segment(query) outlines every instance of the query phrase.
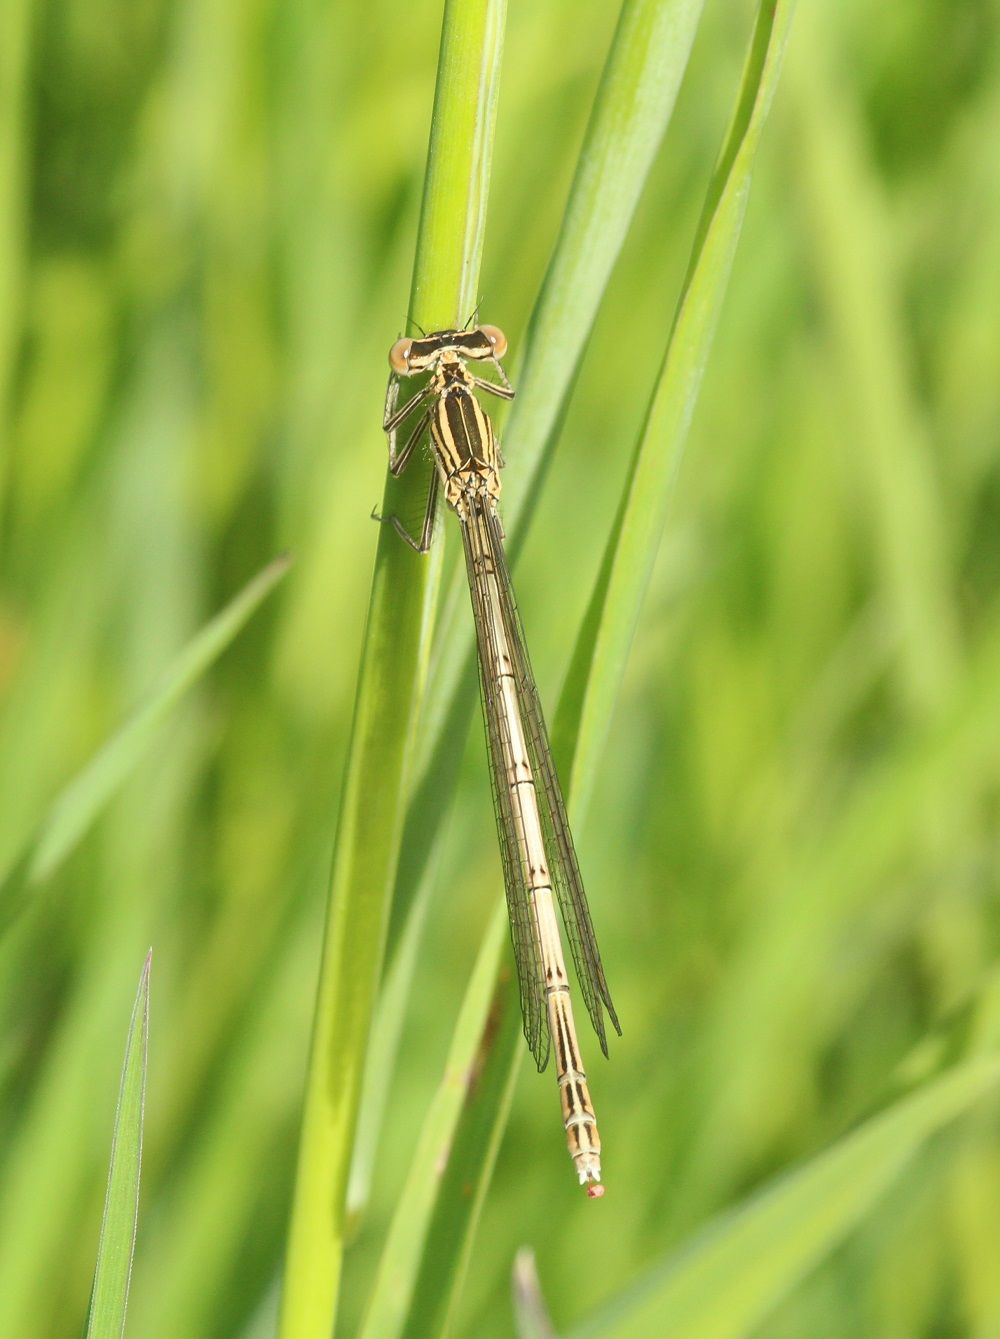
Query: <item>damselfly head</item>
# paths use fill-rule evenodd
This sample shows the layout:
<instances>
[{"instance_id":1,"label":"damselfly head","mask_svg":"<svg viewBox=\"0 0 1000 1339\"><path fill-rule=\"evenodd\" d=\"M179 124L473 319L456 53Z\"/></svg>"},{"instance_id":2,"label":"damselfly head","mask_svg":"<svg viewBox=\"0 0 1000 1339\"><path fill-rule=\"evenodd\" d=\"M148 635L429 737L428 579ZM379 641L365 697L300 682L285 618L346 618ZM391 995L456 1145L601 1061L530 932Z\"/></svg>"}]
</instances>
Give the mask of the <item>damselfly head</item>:
<instances>
[{"instance_id":1,"label":"damselfly head","mask_svg":"<svg viewBox=\"0 0 1000 1339\"><path fill-rule=\"evenodd\" d=\"M507 340L502 330L492 325L482 325L466 331L449 330L439 331L417 339L406 337L396 340L389 352L390 367L397 375L408 376L427 370L440 360L454 361L463 359L479 361L502 358L507 350Z\"/></svg>"}]
</instances>

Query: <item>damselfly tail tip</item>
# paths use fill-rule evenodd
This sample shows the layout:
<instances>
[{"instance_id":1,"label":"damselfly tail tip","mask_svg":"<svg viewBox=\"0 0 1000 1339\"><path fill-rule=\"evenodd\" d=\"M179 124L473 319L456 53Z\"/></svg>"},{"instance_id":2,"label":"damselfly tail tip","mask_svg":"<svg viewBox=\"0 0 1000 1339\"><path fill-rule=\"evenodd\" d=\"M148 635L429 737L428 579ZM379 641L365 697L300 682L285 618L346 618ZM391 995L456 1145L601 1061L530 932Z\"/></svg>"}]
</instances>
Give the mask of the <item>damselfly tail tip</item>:
<instances>
[{"instance_id":1,"label":"damselfly tail tip","mask_svg":"<svg viewBox=\"0 0 1000 1339\"><path fill-rule=\"evenodd\" d=\"M587 1192L590 1197L603 1194L603 1189L600 1185L601 1179L601 1169L599 1156L596 1151L591 1150L586 1152L579 1152L574 1159L580 1184L587 1187Z\"/></svg>"}]
</instances>

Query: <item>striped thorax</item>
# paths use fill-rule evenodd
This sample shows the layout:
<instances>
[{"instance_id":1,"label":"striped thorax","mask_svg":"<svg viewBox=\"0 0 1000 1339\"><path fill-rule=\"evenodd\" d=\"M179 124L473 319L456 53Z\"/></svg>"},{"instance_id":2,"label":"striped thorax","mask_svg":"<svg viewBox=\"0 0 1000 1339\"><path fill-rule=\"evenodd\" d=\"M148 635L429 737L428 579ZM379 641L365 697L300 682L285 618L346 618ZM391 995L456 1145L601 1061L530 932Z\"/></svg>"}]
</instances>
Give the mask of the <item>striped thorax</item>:
<instances>
[{"instance_id":1,"label":"striped thorax","mask_svg":"<svg viewBox=\"0 0 1000 1339\"><path fill-rule=\"evenodd\" d=\"M479 497L496 501L501 493L495 434L492 423L473 393L472 377L457 355L443 355L432 378L436 398L429 426L436 455L440 462L445 481L444 491L445 501L465 520L469 519L466 498Z\"/></svg>"}]
</instances>

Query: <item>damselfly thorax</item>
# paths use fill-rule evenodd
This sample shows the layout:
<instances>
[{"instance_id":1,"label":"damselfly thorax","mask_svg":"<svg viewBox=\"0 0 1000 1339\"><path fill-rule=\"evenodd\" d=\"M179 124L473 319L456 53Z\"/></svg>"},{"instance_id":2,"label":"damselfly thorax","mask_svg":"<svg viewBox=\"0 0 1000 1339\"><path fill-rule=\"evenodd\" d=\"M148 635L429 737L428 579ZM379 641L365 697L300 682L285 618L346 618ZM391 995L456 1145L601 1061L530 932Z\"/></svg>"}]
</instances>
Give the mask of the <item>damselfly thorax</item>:
<instances>
[{"instance_id":1,"label":"damselfly thorax","mask_svg":"<svg viewBox=\"0 0 1000 1339\"><path fill-rule=\"evenodd\" d=\"M486 325L463 331L445 330L418 339L402 338L393 345L389 356L392 373L387 391L383 426L389 438L390 472L396 477L404 471L416 447L426 435L431 443L435 466L420 536L414 539L396 517L385 517L411 546L424 553L431 543L439 487L448 505L467 521L473 499L481 499L495 506L501 490L499 470L502 464L492 423L475 396L477 389L508 400L515 394L499 362L508 344L499 328ZM401 406L397 406L401 379L429 373L428 381ZM469 368L469 363L487 363L497 372L498 382L478 375ZM411 426L402 447L397 442L398 430L409 421Z\"/></svg>"},{"instance_id":2,"label":"damselfly thorax","mask_svg":"<svg viewBox=\"0 0 1000 1339\"><path fill-rule=\"evenodd\" d=\"M440 360L430 383L436 398L432 408L429 429L444 486L444 500L466 520L469 514L468 505L474 497L497 501L501 488L496 439L492 423L473 394L474 380L457 354L449 350Z\"/></svg>"}]
</instances>

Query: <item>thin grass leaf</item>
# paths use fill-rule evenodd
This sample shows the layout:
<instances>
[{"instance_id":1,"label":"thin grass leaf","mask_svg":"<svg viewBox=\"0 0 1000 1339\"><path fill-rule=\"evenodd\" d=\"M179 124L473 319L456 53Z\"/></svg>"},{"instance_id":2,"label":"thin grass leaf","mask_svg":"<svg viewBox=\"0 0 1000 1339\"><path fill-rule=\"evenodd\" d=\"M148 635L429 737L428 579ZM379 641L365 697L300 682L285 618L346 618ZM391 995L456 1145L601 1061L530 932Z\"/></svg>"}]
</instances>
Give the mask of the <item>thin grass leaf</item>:
<instances>
[{"instance_id":1,"label":"thin grass leaf","mask_svg":"<svg viewBox=\"0 0 1000 1339\"><path fill-rule=\"evenodd\" d=\"M360 1334L362 1339L392 1339L401 1333L410 1311L410 1303L427 1229L444 1169L448 1163L454 1132L463 1103L478 1084L482 1065L476 1052L487 1053L493 1042L489 1014L495 991L497 957L506 938L505 916L497 909L482 943L453 1036L441 1081L422 1124L407 1179L399 1196Z\"/></svg>"},{"instance_id":2,"label":"thin grass leaf","mask_svg":"<svg viewBox=\"0 0 1000 1339\"><path fill-rule=\"evenodd\" d=\"M745 212L758 142L776 89L794 4L782 1L760 5L734 113L708 192L669 341L588 609L575 647L553 729L554 748L565 770L577 813L584 813L606 735L665 520L671 484L676 475L728 284Z\"/></svg>"},{"instance_id":3,"label":"thin grass leaf","mask_svg":"<svg viewBox=\"0 0 1000 1339\"><path fill-rule=\"evenodd\" d=\"M287 1096L301 1081L302 1058L287 1040L302 1018L299 1002L304 948L314 945L313 918L302 916L269 962L249 1017L230 1042L211 1105L205 1111L197 1133L171 1177L171 1195L144 1230L142 1260L133 1283L130 1312L137 1335L209 1335L217 1322L217 1281L240 1276L247 1268L248 1236L265 1211L261 1200L283 1188L290 1126ZM272 1288L271 1268L264 1274L254 1276L247 1296L257 1299ZM274 1307L268 1339L275 1339L278 1306ZM273 1261L274 1294L277 1301L277 1252ZM280 1229L277 1213L272 1218L276 1246ZM282 1119L276 1124L273 1114L280 1109Z\"/></svg>"},{"instance_id":4,"label":"thin grass leaf","mask_svg":"<svg viewBox=\"0 0 1000 1339\"><path fill-rule=\"evenodd\" d=\"M31 0L13 0L0 11L0 178L5 184L0 205L0 424L7 419L8 396L20 338L24 260L24 217L27 211L26 170L26 148L29 103L27 98L32 12ZM9 452L4 451L0 467L0 496L4 496Z\"/></svg>"},{"instance_id":5,"label":"thin grass leaf","mask_svg":"<svg viewBox=\"0 0 1000 1339\"><path fill-rule=\"evenodd\" d=\"M151 949L144 964L130 1022L115 1120L111 1157L92 1295L85 1339L120 1339L124 1331L138 1216L148 1043L149 983L152 954Z\"/></svg>"},{"instance_id":6,"label":"thin grass leaf","mask_svg":"<svg viewBox=\"0 0 1000 1339\"><path fill-rule=\"evenodd\" d=\"M35 834L0 886L0 929L10 924L34 889L50 877L85 835L128 775L150 748L161 726L175 706L233 640L263 600L288 569L291 559L283 555L268 565L190 641L171 664L143 702L74 779L57 796Z\"/></svg>"},{"instance_id":7,"label":"thin grass leaf","mask_svg":"<svg viewBox=\"0 0 1000 1339\"><path fill-rule=\"evenodd\" d=\"M395 1077L399 1041L406 1017L428 899L424 897L414 899L396 952L383 977L369 1042L356 1136L351 1165L347 1196L347 1214L349 1222L360 1217L367 1204L384 1113Z\"/></svg>"},{"instance_id":8,"label":"thin grass leaf","mask_svg":"<svg viewBox=\"0 0 1000 1339\"><path fill-rule=\"evenodd\" d=\"M547 446L557 431L586 343L660 144L669 124L703 8L703 0L625 0L595 101L556 246L523 346L517 394L504 434L512 462L505 488L505 519L519 522L515 546L527 524ZM519 511L527 504L528 513L522 522Z\"/></svg>"},{"instance_id":9,"label":"thin grass leaf","mask_svg":"<svg viewBox=\"0 0 1000 1339\"><path fill-rule=\"evenodd\" d=\"M456 1325L464 1284L470 1265L475 1234L487 1194L512 1103L517 1077L526 1056L518 1000L508 971L501 969L491 1003L489 1045L479 1049L477 1083L468 1095L452 1134L451 1154L439 1186L432 1218L427 1228L422 1258L404 1339L452 1334ZM566 1146L557 1122L553 1124L552 1156L564 1157ZM506 907L499 903L493 917L505 925ZM470 1021L461 1014L456 1029L467 1030ZM504 944L498 949L495 972L506 949ZM476 1007L480 1002L467 995L464 1004Z\"/></svg>"},{"instance_id":10,"label":"thin grass leaf","mask_svg":"<svg viewBox=\"0 0 1000 1339\"><path fill-rule=\"evenodd\" d=\"M328 1339L336 1315L346 1224L346 1194L374 999L381 972L387 922L410 779L417 715L423 692L441 561L440 545L428 559L414 554L387 525L379 537L337 838L287 1254L280 1332L283 1339ZM474 5L450 0L445 9L425 187L412 289L410 318L425 329L453 325L475 306L505 15L503 0ZM426 472L414 468L403 481L387 478L382 514L408 514L407 504L426 492Z\"/></svg>"},{"instance_id":11,"label":"thin grass leaf","mask_svg":"<svg viewBox=\"0 0 1000 1339\"><path fill-rule=\"evenodd\" d=\"M651 1334L669 1334L672 1339L737 1339L752 1332L781 1298L842 1239L878 1201L930 1137L995 1087L1000 1077L1000 1061L994 1056L959 1066L872 1119L824 1153L720 1219L702 1235L572 1333L572 1339L644 1339Z\"/></svg>"},{"instance_id":12,"label":"thin grass leaf","mask_svg":"<svg viewBox=\"0 0 1000 1339\"><path fill-rule=\"evenodd\" d=\"M580 646L594 646L590 619L581 633L575 669L557 715L563 729L562 747L583 739L586 767L572 769L568 793L572 813L578 811L577 789L585 790L600 749L590 736L603 740L652 558L659 540L665 480L688 423L728 278L744 212L754 153L777 79L792 6L765 1L758 14L736 110L710 189L679 309L645 429L635 456L636 471L647 487L660 483L653 505L637 498L635 478L629 480L618 518L640 507L645 513L639 532L644 549L630 546L618 570L623 575L613 597L624 608L614 620L604 610L605 593L599 585L590 613L599 626L606 619L608 641L614 651L584 661ZM506 1104L499 1103L491 1116L480 1107L478 1091L462 1113L481 1137L457 1144L439 1208L432 1225L414 1305L426 1333L449 1333L477 1222L507 1114ZM516 1045L516 1011L508 1008L498 1026L498 1045L486 1064L486 1078L480 1091L510 1092L522 1054ZM605 560L605 572L615 571L617 549L625 535L620 522L612 534ZM583 714L592 691L595 708Z\"/></svg>"}]
</instances>

